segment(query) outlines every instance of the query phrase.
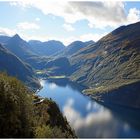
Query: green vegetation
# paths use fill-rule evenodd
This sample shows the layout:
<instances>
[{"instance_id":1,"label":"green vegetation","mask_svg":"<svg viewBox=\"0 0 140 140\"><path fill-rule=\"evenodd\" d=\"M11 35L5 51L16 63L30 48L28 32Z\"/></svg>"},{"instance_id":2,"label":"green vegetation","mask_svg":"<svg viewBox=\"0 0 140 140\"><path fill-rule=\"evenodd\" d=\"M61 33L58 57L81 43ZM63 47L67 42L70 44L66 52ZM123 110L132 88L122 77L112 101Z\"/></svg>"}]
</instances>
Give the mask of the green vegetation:
<instances>
[{"instance_id":1,"label":"green vegetation","mask_svg":"<svg viewBox=\"0 0 140 140\"><path fill-rule=\"evenodd\" d=\"M85 85L91 89L86 92L91 93L103 93L119 88L119 87L127 85L140 81L140 49L140 30L139 25L140 27L140 22L134 24L126 26L120 27L104 37L94 44L82 49L72 56L69 60L71 65L75 68L74 72L70 75L70 79L79 83Z\"/></svg>"},{"instance_id":2,"label":"green vegetation","mask_svg":"<svg viewBox=\"0 0 140 140\"><path fill-rule=\"evenodd\" d=\"M46 137L53 138L73 138L75 137L74 133L71 129L68 123L67 124L67 120L63 118L62 114L61 114L59 109L55 103L51 100L45 99L43 102L43 103L35 105L35 112L33 112L37 115L36 119L35 136L35 137L40 138Z\"/></svg>"},{"instance_id":3,"label":"green vegetation","mask_svg":"<svg viewBox=\"0 0 140 140\"><path fill-rule=\"evenodd\" d=\"M43 72L41 71L37 71L36 74L43 74Z\"/></svg>"},{"instance_id":4,"label":"green vegetation","mask_svg":"<svg viewBox=\"0 0 140 140\"><path fill-rule=\"evenodd\" d=\"M60 75L58 76L49 76L48 78L58 79L62 79L67 77L64 75Z\"/></svg>"},{"instance_id":5,"label":"green vegetation","mask_svg":"<svg viewBox=\"0 0 140 140\"><path fill-rule=\"evenodd\" d=\"M33 137L33 125L34 117L32 109L33 111L33 106L31 100L31 95L30 97L28 90L22 85L23 84L15 79L17 78L7 77L6 74L0 74L0 136L4 138L21 137L19 138L25 137Z\"/></svg>"},{"instance_id":6,"label":"green vegetation","mask_svg":"<svg viewBox=\"0 0 140 140\"><path fill-rule=\"evenodd\" d=\"M9 77L5 74L0 74L0 137L3 138L69 138L76 137L74 133L71 129L67 121L63 117L59 109L56 104L52 101L48 99L46 99L42 102L37 104L33 104L33 101L38 99L39 97L34 95L34 94L29 92L23 84L15 78L11 77Z\"/></svg>"},{"instance_id":7,"label":"green vegetation","mask_svg":"<svg viewBox=\"0 0 140 140\"><path fill-rule=\"evenodd\" d=\"M48 77L49 73L49 71L47 70L36 70L36 75L39 77Z\"/></svg>"}]
</instances>

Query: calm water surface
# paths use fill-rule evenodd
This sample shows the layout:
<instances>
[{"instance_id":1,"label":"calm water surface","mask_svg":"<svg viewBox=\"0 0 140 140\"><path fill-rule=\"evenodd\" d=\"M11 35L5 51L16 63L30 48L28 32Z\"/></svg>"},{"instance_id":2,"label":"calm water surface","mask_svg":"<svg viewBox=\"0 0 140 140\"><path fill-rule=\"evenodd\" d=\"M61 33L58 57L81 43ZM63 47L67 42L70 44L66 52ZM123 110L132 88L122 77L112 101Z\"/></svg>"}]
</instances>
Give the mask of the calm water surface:
<instances>
[{"instance_id":1,"label":"calm water surface","mask_svg":"<svg viewBox=\"0 0 140 140\"><path fill-rule=\"evenodd\" d=\"M137 109L136 111L125 108L119 108L113 107L110 109L103 106L92 100L88 97L81 94L81 91L83 88L66 80L52 81L41 80L41 83L43 87L38 94L43 97L52 98L58 104L60 109L63 114L67 119L71 126L75 131L78 137L83 138L97 138L95 137L104 138L109 138L109 137L113 138L124 137L126 138L131 137L131 138L138 137L140 138L140 113Z\"/></svg>"}]
</instances>

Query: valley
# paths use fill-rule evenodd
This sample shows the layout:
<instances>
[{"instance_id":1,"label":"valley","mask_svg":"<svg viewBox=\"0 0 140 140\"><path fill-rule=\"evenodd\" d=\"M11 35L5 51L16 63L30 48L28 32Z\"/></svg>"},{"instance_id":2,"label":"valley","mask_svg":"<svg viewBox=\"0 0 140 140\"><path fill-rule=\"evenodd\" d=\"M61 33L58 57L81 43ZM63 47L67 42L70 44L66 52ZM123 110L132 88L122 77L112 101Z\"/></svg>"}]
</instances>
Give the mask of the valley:
<instances>
[{"instance_id":1,"label":"valley","mask_svg":"<svg viewBox=\"0 0 140 140\"><path fill-rule=\"evenodd\" d=\"M9 36L0 36L0 72L5 73L9 76L13 76L22 81L28 90L35 93L37 90L36 99L40 96L44 98L41 102L36 102L41 105L35 107L39 111L35 113L41 115L37 117L42 119L40 123L41 127L37 125L36 131L36 137L44 137L46 129L51 129L50 125L53 127L49 134L45 137L65 137L72 138L78 137L82 138L101 137L105 138L109 137L113 138L132 137L140 137L140 125L138 122L140 107L140 32L140 22L139 22L125 26L122 26L114 30L96 42L92 41L90 37L88 41L75 41L66 46L62 42L55 40L51 40L43 42L38 40L34 40L26 41L17 34L11 37ZM47 121L45 119L48 114L39 110L48 104L49 116L53 118ZM59 114L58 118L54 118L55 114L55 111ZM53 135L54 131L58 131L58 135ZM127 109L128 113L120 114ZM101 117L103 114L105 115L105 119ZM88 121L92 120L90 126ZM112 135L110 132L113 126ZM76 134L72 131L73 128L75 130ZM54 107L54 111L49 108ZM136 114L131 117L131 113ZM95 130L95 125L99 129ZM67 132L63 132L66 127ZM102 123L105 125L101 128ZM100 121L96 118L100 117ZM47 125L43 124L46 121ZM67 118L68 122L64 119ZM79 120L76 119L77 116ZM60 109L59 111L58 105ZM70 125L69 127L68 121ZM57 128L55 128L55 124Z\"/></svg>"}]
</instances>

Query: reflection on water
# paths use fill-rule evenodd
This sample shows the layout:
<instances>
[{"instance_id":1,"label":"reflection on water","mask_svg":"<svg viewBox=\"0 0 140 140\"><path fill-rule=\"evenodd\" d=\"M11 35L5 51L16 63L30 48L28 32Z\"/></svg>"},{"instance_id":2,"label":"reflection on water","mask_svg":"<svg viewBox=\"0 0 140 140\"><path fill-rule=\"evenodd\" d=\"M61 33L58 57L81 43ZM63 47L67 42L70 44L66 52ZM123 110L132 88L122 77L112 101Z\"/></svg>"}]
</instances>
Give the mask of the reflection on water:
<instances>
[{"instance_id":1,"label":"reflection on water","mask_svg":"<svg viewBox=\"0 0 140 140\"><path fill-rule=\"evenodd\" d=\"M51 88L52 90L57 88L57 85L55 83L51 83L49 86L50 90Z\"/></svg>"},{"instance_id":2,"label":"reflection on water","mask_svg":"<svg viewBox=\"0 0 140 140\"><path fill-rule=\"evenodd\" d=\"M72 128L73 127L75 130L77 135L83 138L90 138L94 137L97 138L99 137L106 138L113 137L111 138L120 137L131 137L132 132L133 132L130 128L127 122L124 122L120 120L115 119L115 116L107 109L102 108L104 107L100 107L95 103L93 103L93 108L95 107L96 111L98 108L98 111L89 113L84 117L81 116L80 112L75 110L73 106L74 104L75 103L73 99L69 99L66 104L63 108L63 112L69 121ZM134 132L135 136L140 136L139 132ZM89 102L89 103L91 107L91 102Z\"/></svg>"},{"instance_id":3,"label":"reflection on water","mask_svg":"<svg viewBox=\"0 0 140 140\"><path fill-rule=\"evenodd\" d=\"M74 84L67 81L62 82L58 80L54 81L41 81L43 88L39 93L40 96L51 98L56 101L60 108L63 113L64 117L65 115L71 126L75 131L78 137L83 138L95 138L97 137L102 138L106 138L113 137L111 138L124 137L140 137L140 131L139 127L134 127L136 122L137 126L140 126L140 122L139 122L137 117L135 120L136 113L133 117L133 113L128 111L128 109L126 113L124 110L115 109L112 111L113 109L108 109L92 100L88 97L82 95L80 92L82 89L82 87L78 85L78 86Z\"/></svg>"}]
</instances>

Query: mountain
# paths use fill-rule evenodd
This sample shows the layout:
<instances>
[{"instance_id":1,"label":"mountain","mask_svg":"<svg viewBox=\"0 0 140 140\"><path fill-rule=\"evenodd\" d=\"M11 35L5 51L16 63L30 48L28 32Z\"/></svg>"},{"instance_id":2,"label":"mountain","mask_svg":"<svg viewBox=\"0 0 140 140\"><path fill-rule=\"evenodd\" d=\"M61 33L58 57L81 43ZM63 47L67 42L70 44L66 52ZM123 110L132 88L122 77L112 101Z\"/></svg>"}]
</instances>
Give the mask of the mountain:
<instances>
[{"instance_id":1,"label":"mountain","mask_svg":"<svg viewBox=\"0 0 140 140\"><path fill-rule=\"evenodd\" d=\"M18 57L23 61L29 64L33 67L39 69L41 69L46 62L46 58L43 58L39 56L33 52L32 51L29 44L25 41L17 34L16 34L7 41L4 46L5 47L14 54Z\"/></svg>"},{"instance_id":2,"label":"mountain","mask_svg":"<svg viewBox=\"0 0 140 140\"><path fill-rule=\"evenodd\" d=\"M70 58L70 63L74 69L74 70L71 76L71 80L77 81L79 83L87 86L90 88L88 92L91 93L105 93L126 85L128 85L139 82L140 80L140 22L126 26L122 26L102 38L96 43L80 50ZM132 90L128 90L126 91L130 91ZM122 100L125 102L127 101Z\"/></svg>"},{"instance_id":3,"label":"mountain","mask_svg":"<svg viewBox=\"0 0 140 140\"><path fill-rule=\"evenodd\" d=\"M38 81L36 77L35 78L35 74L34 72L30 66L26 64L13 54L5 48L0 44L0 71L2 72L6 72L10 75L16 77L20 80L24 82L27 86L34 88L39 88L40 86Z\"/></svg>"},{"instance_id":4,"label":"mountain","mask_svg":"<svg viewBox=\"0 0 140 140\"><path fill-rule=\"evenodd\" d=\"M9 39L6 43L5 47L13 53L20 58L24 60L26 60L26 58L31 56L34 55L29 49L28 43L22 39L20 37L17 33L16 35L15 35Z\"/></svg>"},{"instance_id":5,"label":"mountain","mask_svg":"<svg viewBox=\"0 0 140 140\"><path fill-rule=\"evenodd\" d=\"M91 40L84 42L85 46L86 46L96 43L92 40Z\"/></svg>"},{"instance_id":6,"label":"mountain","mask_svg":"<svg viewBox=\"0 0 140 140\"><path fill-rule=\"evenodd\" d=\"M5 44L10 38L9 36L0 35L0 42L1 44Z\"/></svg>"},{"instance_id":7,"label":"mountain","mask_svg":"<svg viewBox=\"0 0 140 140\"><path fill-rule=\"evenodd\" d=\"M60 58L56 58L52 59L49 61L48 62L45 66L45 67L48 71L50 69L52 75L69 75L71 71L71 66L68 58L66 57L58 57Z\"/></svg>"},{"instance_id":8,"label":"mountain","mask_svg":"<svg viewBox=\"0 0 140 140\"><path fill-rule=\"evenodd\" d=\"M81 42L83 41L75 41L73 42L69 45L67 47L65 51L65 55L71 55L75 53L81 49L91 44L95 44L94 43L93 41Z\"/></svg>"},{"instance_id":9,"label":"mountain","mask_svg":"<svg viewBox=\"0 0 140 140\"><path fill-rule=\"evenodd\" d=\"M95 42L91 40L86 42L79 41L75 41L70 44L66 47L65 48L65 49L60 52L56 53L55 56L57 57L61 57L59 56L63 57L61 56L65 57L69 57L73 55L73 54L77 52L81 49L87 47L87 46L95 43Z\"/></svg>"},{"instance_id":10,"label":"mountain","mask_svg":"<svg viewBox=\"0 0 140 140\"><path fill-rule=\"evenodd\" d=\"M34 52L39 55L48 56L52 55L64 49L65 47L60 41L50 40L51 41L41 42L36 40L32 40L27 43L29 43L32 50Z\"/></svg>"},{"instance_id":11,"label":"mountain","mask_svg":"<svg viewBox=\"0 0 140 140\"><path fill-rule=\"evenodd\" d=\"M69 59L69 57L71 57L77 52L81 49L87 47L89 45L94 44L94 41L91 40L91 41L84 42L80 41L75 41L73 42L64 49L61 51L57 53L50 57L50 60L46 63L45 68L50 71L51 71L51 74L56 75L65 75L69 76L74 70L75 72L75 65L74 67L72 66L71 65Z\"/></svg>"}]
</instances>

